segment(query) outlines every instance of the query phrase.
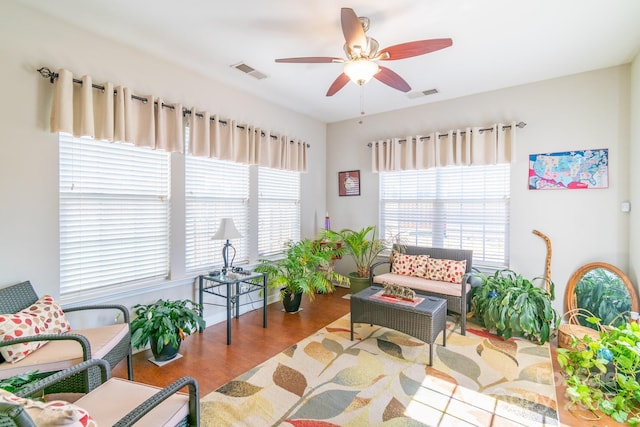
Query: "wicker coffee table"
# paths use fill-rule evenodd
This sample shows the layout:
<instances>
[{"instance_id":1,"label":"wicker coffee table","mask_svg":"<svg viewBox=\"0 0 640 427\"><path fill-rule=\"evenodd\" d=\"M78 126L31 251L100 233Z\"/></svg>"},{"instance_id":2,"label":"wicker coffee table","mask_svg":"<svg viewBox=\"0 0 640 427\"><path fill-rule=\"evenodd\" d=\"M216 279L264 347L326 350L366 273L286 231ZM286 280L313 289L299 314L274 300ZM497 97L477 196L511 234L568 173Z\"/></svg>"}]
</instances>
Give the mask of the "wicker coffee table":
<instances>
[{"instance_id":1,"label":"wicker coffee table","mask_svg":"<svg viewBox=\"0 0 640 427\"><path fill-rule=\"evenodd\" d=\"M368 323L390 328L408 334L429 344L429 366L432 366L433 352L433 344L439 334L445 330L447 304L445 299L428 296L416 295L424 300L414 306L399 302L395 302L391 299L382 299L379 295L383 289L379 287L372 286L350 296L351 318L351 340L353 340L353 323ZM443 346L446 346L446 333L443 333Z\"/></svg>"}]
</instances>

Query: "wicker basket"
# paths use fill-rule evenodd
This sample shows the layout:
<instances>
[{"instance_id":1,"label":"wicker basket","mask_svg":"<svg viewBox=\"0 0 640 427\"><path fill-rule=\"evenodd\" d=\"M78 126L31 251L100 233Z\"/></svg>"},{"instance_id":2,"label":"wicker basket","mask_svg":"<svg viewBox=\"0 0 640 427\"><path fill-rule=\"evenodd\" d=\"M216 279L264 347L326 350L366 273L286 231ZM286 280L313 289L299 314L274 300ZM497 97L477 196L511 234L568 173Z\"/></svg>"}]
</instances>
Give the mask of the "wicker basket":
<instances>
[{"instance_id":1,"label":"wicker basket","mask_svg":"<svg viewBox=\"0 0 640 427\"><path fill-rule=\"evenodd\" d=\"M574 348L572 345L573 338L580 340L587 336L594 340L599 339L600 332L593 329L582 325L565 323L559 326L558 331L558 347L563 348ZM578 341L575 348L580 350L585 350L585 343Z\"/></svg>"},{"instance_id":2,"label":"wicker basket","mask_svg":"<svg viewBox=\"0 0 640 427\"><path fill-rule=\"evenodd\" d=\"M568 323L561 324L558 329L558 347L571 349L574 348L573 343L574 338L581 340L586 336L587 336L593 340L599 339L601 330L602 331L607 329L599 323L596 324L598 330L588 327L580 325L577 318L584 317L582 318L593 317L592 313L585 309L578 308L569 311L565 313L564 317L566 317ZM579 350L584 350L585 346L584 342L578 341L575 347Z\"/></svg>"}]
</instances>

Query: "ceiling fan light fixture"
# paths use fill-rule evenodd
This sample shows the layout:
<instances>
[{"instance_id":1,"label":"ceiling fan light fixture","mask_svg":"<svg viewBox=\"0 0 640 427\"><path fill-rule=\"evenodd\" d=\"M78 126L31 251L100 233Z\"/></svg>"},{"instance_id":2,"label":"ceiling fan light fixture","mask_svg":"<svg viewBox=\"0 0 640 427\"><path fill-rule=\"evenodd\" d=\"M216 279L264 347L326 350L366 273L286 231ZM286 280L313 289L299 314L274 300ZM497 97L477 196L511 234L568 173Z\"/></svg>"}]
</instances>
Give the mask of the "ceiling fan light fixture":
<instances>
[{"instance_id":1,"label":"ceiling fan light fixture","mask_svg":"<svg viewBox=\"0 0 640 427\"><path fill-rule=\"evenodd\" d=\"M355 59L345 63L343 72L348 76L351 81L361 86L367 83L380 70L378 64L368 59Z\"/></svg>"},{"instance_id":2,"label":"ceiling fan light fixture","mask_svg":"<svg viewBox=\"0 0 640 427\"><path fill-rule=\"evenodd\" d=\"M275 62L294 63L344 63L343 70L329 87L326 96L332 96L344 87L350 80L362 87L373 77L387 86L405 93L410 91L411 87L400 75L388 68L377 65L376 61L398 60L422 55L452 46L452 40L447 38L419 40L392 45L379 51L379 44L377 40L366 35L369 25L369 19L365 17L358 17L353 9L342 7L341 12L341 27L345 42L343 47L346 58L324 57L297 57L276 59Z\"/></svg>"}]
</instances>

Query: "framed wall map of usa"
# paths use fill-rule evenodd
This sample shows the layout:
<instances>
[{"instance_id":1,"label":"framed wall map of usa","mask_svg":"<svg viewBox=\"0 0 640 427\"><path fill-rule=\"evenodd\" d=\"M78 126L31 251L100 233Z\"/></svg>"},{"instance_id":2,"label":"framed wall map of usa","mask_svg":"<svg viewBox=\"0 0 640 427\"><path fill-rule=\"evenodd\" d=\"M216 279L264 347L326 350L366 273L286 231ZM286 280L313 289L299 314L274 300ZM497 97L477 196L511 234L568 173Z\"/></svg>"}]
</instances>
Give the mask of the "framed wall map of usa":
<instances>
[{"instance_id":1,"label":"framed wall map of usa","mask_svg":"<svg viewBox=\"0 0 640 427\"><path fill-rule=\"evenodd\" d=\"M585 150L539 154L530 154L529 159L529 189L534 190L563 189L581 189L608 188L608 149L595 149L593 150Z\"/></svg>"}]
</instances>

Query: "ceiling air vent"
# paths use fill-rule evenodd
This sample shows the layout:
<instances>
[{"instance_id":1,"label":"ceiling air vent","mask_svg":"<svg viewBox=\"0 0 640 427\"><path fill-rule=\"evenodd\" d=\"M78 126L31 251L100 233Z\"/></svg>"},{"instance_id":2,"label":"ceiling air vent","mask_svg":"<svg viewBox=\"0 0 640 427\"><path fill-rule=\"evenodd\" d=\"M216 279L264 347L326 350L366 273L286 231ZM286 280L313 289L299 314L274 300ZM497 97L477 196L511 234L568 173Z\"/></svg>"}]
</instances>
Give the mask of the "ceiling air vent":
<instances>
[{"instance_id":1,"label":"ceiling air vent","mask_svg":"<svg viewBox=\"0 0 640 427\"><path fill-rule=\"evenodd\" d=\"M230 66L234 68L235 68L259 80L267 77L266 75L256 70L252 67L244 63L240 63L236 64Z\"/></svg>"},{"instance_id":2,"label":"ceiling air vent","mask_svg":"<svg viewBox=\"0 0 640 427\"><path fill-rule=\"evenodd\" d=\"M408 97L412 99L417 98L424 96L433 95L438 93L440 92L436 89L435 88L431 89L422 91L412 92L408 94Z\"/></svg>"}]
</instances>

